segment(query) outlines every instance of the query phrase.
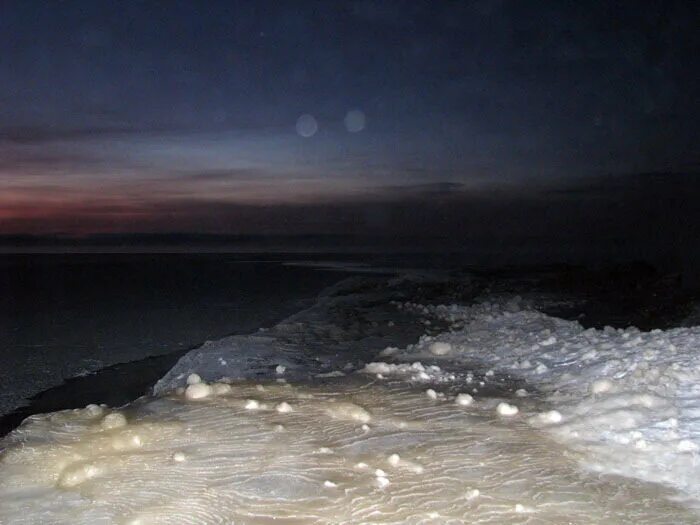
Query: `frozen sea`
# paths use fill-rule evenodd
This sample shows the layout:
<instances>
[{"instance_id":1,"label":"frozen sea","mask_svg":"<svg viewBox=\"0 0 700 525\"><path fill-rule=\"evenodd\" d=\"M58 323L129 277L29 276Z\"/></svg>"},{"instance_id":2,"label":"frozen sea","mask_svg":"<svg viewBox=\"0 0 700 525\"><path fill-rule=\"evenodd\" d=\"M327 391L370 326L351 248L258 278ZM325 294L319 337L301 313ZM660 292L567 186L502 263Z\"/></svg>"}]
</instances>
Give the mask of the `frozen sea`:
<instances>
[{"instance_id":1,"label":"frozen sea","mask_svg":"<svg viewBox=\"0 0 700 525\"><path fill-rule=\"evenodd\" d=\"M290 288L276 280L250 307L251 322L267 319L256 327L238 324L188 351L179 348L148 394L120 407L96 401L83 407L32 416L0 442L0 523L576 523L699 523L700 498L700 328L693 327L693 303L670 279L633 266L599 274L568 267L487 272L417 259L353 261L276 259L266 279L292 272L297 287L303 274L309 279L306 287ZM264 319L254 309L266 303L277 310ZM236 282L255 278L259 262L251 270ZM183 313L183 335L194 321ZM298 311L279 316L296 300ZM248 263L239 260L229 266L242 269ZM212 264L222 276L220 260Z\"/></svg>"},{"instance_id":2,"label":"frozen sea","mask_svg":"<svg viewBox=\"0 0 700 525\"><path fill-rule=\"evenodd\" d=\"M0 416L26 403L29 398L72 377L86 375L108 366L142 359L149 356L175 355L207 340L220 338L233 333L246 333L272 324L308 305L322 289L338 280L338 275L311 268L283 265L288 257L254 254L42 254L38 255L0 255L0 368L4 371L0 402Z\"/></svg>"}]
</instances>

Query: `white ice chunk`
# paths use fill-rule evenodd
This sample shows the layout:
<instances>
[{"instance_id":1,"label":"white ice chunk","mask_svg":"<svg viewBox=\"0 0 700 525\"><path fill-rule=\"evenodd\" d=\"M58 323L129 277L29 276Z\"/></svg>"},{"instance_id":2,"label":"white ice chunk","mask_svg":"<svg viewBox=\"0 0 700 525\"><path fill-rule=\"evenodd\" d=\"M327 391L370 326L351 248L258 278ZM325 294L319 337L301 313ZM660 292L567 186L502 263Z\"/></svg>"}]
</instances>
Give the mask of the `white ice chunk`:
<instances>
[{"instance_id":1,"label":"white ice chunk","mask_svg":"<svg viewBox=\"0 0 700 525\"><path fill-rule=\"evenodd\" d=\"M388 478L381 476L379 476L375 478L377 486L380 488L384 488L388 486L390 482Z\"/></svg>"},{"instance_id":2,"label":"white ice chunk","mask_svg":"<svg viewBox=\"0 0 700 525\"><path fill-rule=\"evenodd\" d=\"M256 410L260 409L260 402L254 399L247 399L245 403L244 408L248 410Z\"/></svg>"},{"instance_id":3,"label":"white ice chunk","mask_svg":"<svg viewBox=\"0 0 700 525\"><path fill-rule=\"evenodd\" d=\"M291 405L286 402L282 402L278 404L277 404L275 408L276 411L280 413L289 413L293 411L293 409Z\"/></svg>"},{"instance_id":4,"label":"white ice chunk","mask_svg":"<svg viewBox=\"0 0 700 525\"><path fill-rule=\"evenodd\" d=\"M208 397L213 394L213 390L211 386L204 383L198 383L193 383L188 386L185 391L185 397L192 400L201 399Z\"/></svg>"},{"instance_id":5,"label":"white ice chunk","mask_svg":"<svg viewBox=\"0 0 700 525\"><path fill-rule=\"evenodd\" d=\"M465 498L468 500L472 500L477 498L481 495L479 489L469 489L465 494Z\"/></svg>"},{"instance_id":6,"label":"white ice chunk","mask_svg":"<svg viewBox=\"0 0 700 525\"><path fill-rule=\"evenodd\" d=\"M336 419L349 420L357 421L366 424L371 420L371 416L369 412L359 405L349 402L337 402L329 404L329 405L326 411L330 416Z\"/></svg>"},{"instance_id":7,"label":"white ice chunk","mask_svg":"<svg viewBox=\"0 0 700 525\"><path fill-rule=\"evenodd\" d=\"M505 402L500 402L497 407L497 411L499 415L503 416L508 417L516 415L519 411L518 407L514 405L509 404Z\"/></svg>"},{"instance_id":8,"label":"white ice chunk","mask_svg":"<svg viewBox=\"0 0 700 525\"><path fill-rule=\"evenodd\" d=\"M188 375L186 382L189 385L197 384L201 382L201 378L198 374L194 373Z\"/></svg>"},{"instance_id":9,"label":"white ice chunk","mask_svg":"<svg viewBox=\"0 0 700 525\"><path fill-rule=\"evenodd\" d=\"M101 424L102 428L108 430L123 427L127 425L127 421L125 416L121 413L117 412L113 412L108 414L102 419Z\"/></svg>"},{"instance_id":10,"label":"white ice chunk","mask_svg":"<svg viewBox=\"0 0 700 525\"><path fill-rule=\"evenodd\" d=\"M606 378L601 378L603 379L598 379L592 382L590 387L591 393L596 395L611 392L614 388L614 384L611 380Z\"/></svg>"},{"instance_id":11,"label":"white ice chunk","mask_svg":"<svg viewBox=\"0 0 700 525\"><path fill-rule=\"evenodd\" d=\"M450 343L446 342L435 342L430 345L429 350L431 354L438 356L443 356L448 354L452 351L452 347Z\"/></svg>"},{"instance_id":12,"label":"white ice chunk","mask_svg":"<svg viewBox=\"0 0 700 525\"><path fill-rule=\"evenodd\" d=\"M462 406L467 406L472 404L473 402L473 397L469 394L465 393L461 393L456 396L455 401L456 404Z\"/></svg>"}]
</instances>

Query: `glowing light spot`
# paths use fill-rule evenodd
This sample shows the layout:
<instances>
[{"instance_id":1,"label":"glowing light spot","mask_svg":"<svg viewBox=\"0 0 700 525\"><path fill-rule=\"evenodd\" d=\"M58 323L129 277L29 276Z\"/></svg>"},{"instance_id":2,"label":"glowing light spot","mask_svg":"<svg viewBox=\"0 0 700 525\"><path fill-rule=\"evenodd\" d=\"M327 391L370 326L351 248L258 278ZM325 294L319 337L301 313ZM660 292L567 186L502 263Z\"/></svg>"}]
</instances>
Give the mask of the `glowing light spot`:
<instances>
[{"instance_id":1,"label":"glowing light spot","mask_svg":"<svg viewBox=\"0 0 700 525\"><path fill-rule=\"evenodd\" d=\"M358 110L350 110L346 115L344 119L344 124L348 132L355 133L362 131L366 125L366 119L365 115L362 111Z\"/></svg>"},{"instance_id":2,"label":"glowing light spot","mask_svg":"<svg viewBox=\"0 0 700 525\"><path fill-rule=\"evenodd\" d=\"M308 114L305 114L300 116L297 120L296 125L296 130L299 135L305 138L312 137L318 130L318 124L316 120L313 116Z\"/></svg>"}]
</instances>

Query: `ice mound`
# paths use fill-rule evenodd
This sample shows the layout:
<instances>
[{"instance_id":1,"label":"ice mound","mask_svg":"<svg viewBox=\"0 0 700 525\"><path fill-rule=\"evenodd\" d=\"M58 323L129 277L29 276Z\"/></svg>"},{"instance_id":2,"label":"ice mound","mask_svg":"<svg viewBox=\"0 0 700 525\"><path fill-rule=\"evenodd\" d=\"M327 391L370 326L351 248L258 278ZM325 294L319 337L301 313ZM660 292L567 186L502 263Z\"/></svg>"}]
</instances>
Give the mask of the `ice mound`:
<instances>
[{"instance_id":1,"label":"ice mound","mask_svg":"<svg viewBox=\"0 0 700 525\"><path fill-rule=\"evenodd\" d=\"M584 330L581 325L536 312L536 300L500 295L468 307L435 302L452 291L446 279L414 274L411 278L350 278L324 292L316 305L267 330L209 343L188 353L155 387L152 395L116 411L102 405L32 417L0 443L0 523L130 523L287 523L292 524L449 523L619 523L666 524L699 523L694 505L700 501L700 423L700 363L697 356L700 327L643 333L637 330Z\"/></svg>"},{"instance_id":2,"label":"ice mound","mask_svg":"<svg viewBox=\"0 0 700 525\"><path fill-rule=\"evenodd\" d=\"M292 317L267 332L224 339L189 353L156 387L156 393L182 386L193 369L210 381L224 375L232 378L283 377L287 380L330 380L358 370L378 381L398 380L430 386L443 385L455 391L445 398L455 400L454 392L476 395L505 378L524 381L527 388L517 388L511 398L498 400L486 407L502 418L520 418L580 452L582 464L593 470L667 484L700 503L700 461L696 457L700 448L700 351L700 327L648 332L633 329L584 330L578 323L549 316L535 309L558 300L552 297L488 296L472 306L419 302L420 295L432 300L431 281L448 290L444 274L435 277L381 279L349 278L325 292L315 306ZM523 414L520 398L535 399L541 406ZM478 380L470 370L480 371ZM407 346L400 350L400 337Z\"/></svg>"},{"instance_id":3,"label":"ice mound","mask_svg":"<svg viewBox=\"0 0 700 525\"><path fill-rule=\"evenodd\" d=\"M429 272L420 273L420 279L416 278L415 272L408 272L405 278L347 278L324 291L315 305L292 316L273 327L248 335L239 335L209 342L187 353L154 387L154 393L161 393L185 385L188 376L195 370L205 381L212 381L224 376L234 379L257 378L275 378L289 380L304 380L314 378L331 378L356 368L350 360L363 364L364 360L375 357L378 349L397 343L404 345L414 341L424 332L424 326L418 316L411 312L399 313L393 303L395 299L425 287L434 279L443 287L445 277L441 274L431 277ZM339 364L337 356L348 355L348 361Z\"/></svg>"},{"instance_id":4,"label":"ice mound","mask_svg":"<svg viewBox=\"0 0 700 525\"><path fill-rule=\"evenodd\" d=\"M613 523L668 524L697 523L697 516L664 498L658 487L596 477L579 470L562 448L520 419L499 420L492 409L425 397L423 390L398 379L379 382L364 374L313 384L230 382L227 390L205 382L191 383L210 387L207 397L191 398L184 389L140 400L123 411L90 408L32 417L6 439L0 465L0 523L27 524L173 524L258 523L351 524L371 523L496 524L523 523L526 515L540 523ZM254 398L258 410L246 409ZM286 403L293 411L275 410ZM104 420L120 422L104 425Z\"/></svg>"},{"instance_id":5,"label":"ice mound","mask_svg":"<svg viewBox=\"0 0 700 525\"><path fill-rule=\"evenodd\" d=\"M375 375L379 380L389 376L397 376L415 382L431 382L450 381L455 379L454 374L445 374L438 365L424 365L419 361L409 364L402 364L388 363L380 361L368 363L360 372Z\"/></svg>"},{"instance_id":6,"label":"ice mound","mask_svg":"<svg viewBox=\"0 0 700 525\"><path fill-rule=\"evenodd\" d=\"M499 374L524 380L535 387L544 405L542 413L529 419L532 425L546 430L563 443L583 453L582 460L587 467L604 473L622 475L665 484L681 491L698 503L700 499L700 419L700 327L642 332L635 328L594 330L582 328L579 323L551 317L514 301L503 298L470 306L409 306L451 323L452 330L436 336L423 336L418 343L393 353L391 367L399 371L409 366L400 362L430 359L438 363L463 364L489 369L484 378L488 382L495 369ZM506 402L497 408L500 415L514 415ZM450 348L450 352L443 354L433 351L438 343Z\"/></svg>"},{"instance_id":7,"label":"ice mound","mask_svg":"<svg viewBox=\"0 0 700 525\"><path fill-rule=\"evenodd\" d=\"M211 380L224 376L234 379L250 378L262 375L277 375L277 369L288 371L299 370L299 363L294 362L293 348L280 339L261 334L228 337L218 341L208 342L201 347L190 352L181 358L178 364L156 384L155 391L159 392L187 384L187 380L192 370L199 370L204 379ZM193 394L203 388L195 387Z\"/></svg>"}]
</instances>

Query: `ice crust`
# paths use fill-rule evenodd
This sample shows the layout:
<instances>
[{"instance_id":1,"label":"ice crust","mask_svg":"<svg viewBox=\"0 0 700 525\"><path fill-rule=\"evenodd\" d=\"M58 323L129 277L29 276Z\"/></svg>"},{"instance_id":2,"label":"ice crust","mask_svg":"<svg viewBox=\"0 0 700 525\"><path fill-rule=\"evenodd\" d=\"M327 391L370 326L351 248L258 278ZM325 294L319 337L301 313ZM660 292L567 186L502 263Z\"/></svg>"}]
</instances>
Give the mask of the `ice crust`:
<instances>
[{"instance_id":1,"label":"ice crust","mask_svg":"<svg viewBox=\"0 0 700 525\"><path fill-rule=\"evenodd\" d=\"M213 341L187 354L154 388L155 393L119 410L98 406L31 417L0 443L0 523L127 523L324 523L544 523L698 523L700 416L700 327L648 332L633 329L584 330L579 324L537 312L537 301L503 296L479 299L473 306L429 303L443 298L434 292L452 287L443 275L431 280L422 274L406 278L350 278L326 291L316 305L265 331Z\"/></svg>"},{"instance_id":2,"label":"ice crust","mask_svg":"<svg viewBox=\"0 0 700 525\"><path fill-rule=\"evenodd\" d=\"M418 343L392 355L393 360L413 361L430 358L436 362L467 363L495 370L499 373L525 380L539 391L541 402L553 409L530 417L531 425L544 429L563 443L583 453L583 462L587 467L606 474L617 474L666 484L679 490L695 500L700 500L700 459L697 454L700 447L700 327L642 332L633 327L625 329L584 329L578 323L555 318L521 305L519 299L512 299L493 302L486 301L470 307L453 305L425 306L432 316L450 322L454 329L436 337L424 336ZM450 346L451 352L443 358L432 350L438 342Z\"/></svg>"},{"instance_id":3,"label":"ice crust","mask_svg":"<svg viewBox=\"0 0 700 525\"><path fill-rule=\"evenodd\" d=\"M325 290L315 305L292 316L273 327L250 335L234 336L208 342L186 354L154 387L154 394L162 393L184 385L189 374L195 371L205 380L213 381L223 376L235 379L276 377L291 380L329 377L354 370L360 363L376 356L377 350L397 341L406 344L416 340L424 331L424 327L411 312L397 314L396 300L430 280L424 272L412 271L390 279L354 277L345 279ZM446 277L439 275L432 281L444 282ZM340 367L338 357L345 358Z\"/></svg>"},{"instance_id":4,"label":"ice crust","mask_svg":"<svg viewBox=\"0 0 700 525\"><path fill-rule=\"evenodd\" d=\"M233 381L228 391L218 395L214 384L196 383L210 387L207 396L191 399L184 392L143 399L120 412L104 408L104 415L85 409L32 417L6 440L0 479L0 522L16 524L204 524L227 523L352 524L380 523L433 524L524 524L523 512L544 524L585 523L697 524L697 514L667 499L662 489L630 481L599 478L579 469L563 447L547 439L523 418L500 419L490 407L430 399L404 380L387 380L379 387L370 376L357 375L312 385L265 383L262 391L252 381ZM102 425L105 418L125 420L122 426ZM251 399L258 401L258 410L246 409ZM293 407L291 411L276 410L281 405Z\"/></svg>"}]
</instances>

